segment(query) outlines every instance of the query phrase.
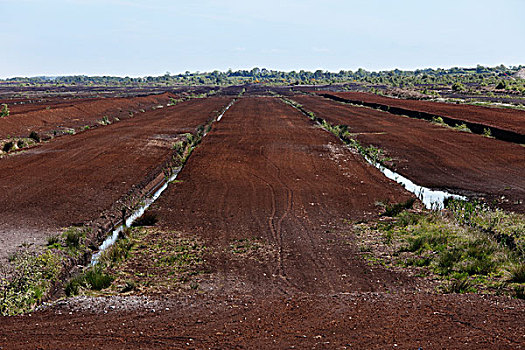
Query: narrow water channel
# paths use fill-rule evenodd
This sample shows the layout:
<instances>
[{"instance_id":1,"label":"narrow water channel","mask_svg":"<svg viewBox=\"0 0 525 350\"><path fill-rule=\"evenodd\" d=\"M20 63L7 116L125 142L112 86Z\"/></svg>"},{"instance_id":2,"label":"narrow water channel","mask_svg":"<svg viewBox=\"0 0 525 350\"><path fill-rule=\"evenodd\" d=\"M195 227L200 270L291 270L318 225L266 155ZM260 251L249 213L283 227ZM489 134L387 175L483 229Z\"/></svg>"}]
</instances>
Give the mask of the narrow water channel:
<instances>
[{"instance_id":1,"label":"narrow water channel","mask_svg":"<svg viewBox=\"0 0 525 350\"><path fill-rule=\"evenodd\" d=\"M98 252L93 255L91 261L91 265L96 265L101 254L103 252L117 241L120 233L127 227L131 226L136 219L142 216L147 209L151 206L151 204L157 200L162 193L168 186L168 184L176 179L179 173L182 168L181 167L174 169L173 173L151 197L145 199L145 203L132 213L125 221L125 226L121 225L112 231L111 235L107 237L99 247Z\"/></svg>"},{"instance_id":2,"label":"narrow water channel","mask_svg":"<svg viewBox=\"0 0 525 350\"><path fill-rule=\"evenodd\" d=\"M467 200L467 197L450 193L445 191L437 190L433 190L429 188L415 184L413 181L387 168L378 163L373 162L373 161L366 157L364 158L378 169L388 178L404 186L406 190L416 195L423 203L427 209L435 210L439 210L443 209L445 200L448 198L463 200Z\"/></svg>"}]
</instances>

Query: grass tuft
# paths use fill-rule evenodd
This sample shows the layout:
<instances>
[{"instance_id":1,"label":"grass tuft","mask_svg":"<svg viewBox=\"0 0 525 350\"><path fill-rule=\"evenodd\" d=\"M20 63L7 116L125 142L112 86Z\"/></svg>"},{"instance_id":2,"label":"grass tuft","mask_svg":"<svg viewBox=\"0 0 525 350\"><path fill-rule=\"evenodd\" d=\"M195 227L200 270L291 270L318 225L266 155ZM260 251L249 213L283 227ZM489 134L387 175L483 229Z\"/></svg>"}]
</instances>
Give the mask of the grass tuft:
<instances>
[{"instance_id":1,"label":"grass tuft","mask_svg":"<svg viewBox=\"0 0 525 350\"><path fill-rule=\"evenodd\" d=\"M509 271L511 275L510 280L511 282L520 283L525 283L525 265L523 262L519 262L511 267Z\"/></svg>"}]
</instances>

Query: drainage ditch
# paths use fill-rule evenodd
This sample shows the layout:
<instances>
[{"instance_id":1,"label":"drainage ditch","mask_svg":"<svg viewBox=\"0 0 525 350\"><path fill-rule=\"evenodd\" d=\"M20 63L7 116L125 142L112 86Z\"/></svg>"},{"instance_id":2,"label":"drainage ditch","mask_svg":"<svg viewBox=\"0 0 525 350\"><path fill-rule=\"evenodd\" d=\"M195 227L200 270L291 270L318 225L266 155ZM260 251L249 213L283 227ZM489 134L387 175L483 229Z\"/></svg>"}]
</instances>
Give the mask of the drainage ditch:
<instances>
[{"instance_id":1,"label":"drainage ditch","mask_svg":"<svg viewBox=\"0 0 525 350\"><path fill-rule=\"evenodd\" d=\"M467 197L440 190L435 190L422 186L418 185L411 180L399 174L383 165L379 162L373 160L367 156L362 154L364 159L379 170L388 178L402 185L408 191L414 194L424 204L427 209L436 210L442 210L447 199L452 199L467 200ZM296 109L323 128L325 131L331 132L322 125L332 125L325 120L316 116L311 112L306 110L299 104L294 101L282 98L280 99ZM339 135L335 135L339 137L347 146L351 143L355 143L358 141L347 139L349 138Z\"/></svg>"},{"instance_id":2,"label":"drainage ditch","mask_svg":"<svg viewBox=\"0 0 525 350\"><path fill-rule=\"evenodd\" d=\"M159 183L149 192L151 193L155 191L151 197L147 196L142 205L133 211L129 217L125 218L124 222L116 228L111 231L111 233L98 248L98 251L94 254L92 256L90 265L93 266L97 264L101 254L115 243L125 228L131 226L135 220L142 216L145 212L160 196L164 190L168 187L169 183L175 180L182 169L184 165L173 169L171 169L171 175ZM224 108L220 114L205 126L205 130L210 130L212 124L216 121L220 121L229 108L237 101L234 99ZM205 131L200 139L196 140L193 145L189 146L188 155L200 143L201 139L207 135L207 131ZM154 188L158 188L156 192Z\"/></svg>"}]
</instances>

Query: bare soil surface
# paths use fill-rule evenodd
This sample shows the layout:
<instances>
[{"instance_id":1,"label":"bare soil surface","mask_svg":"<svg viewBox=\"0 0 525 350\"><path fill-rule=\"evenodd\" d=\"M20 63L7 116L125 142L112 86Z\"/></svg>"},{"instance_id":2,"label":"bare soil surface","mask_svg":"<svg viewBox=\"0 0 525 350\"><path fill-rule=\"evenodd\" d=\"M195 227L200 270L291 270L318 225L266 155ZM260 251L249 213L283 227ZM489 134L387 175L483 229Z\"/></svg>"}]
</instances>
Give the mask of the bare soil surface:
<instances>
[{"instance_id":1,"label":"bare soil surface","mask_svg":"<svg viewBox=\"0 0 525 350\"><path fill-rule=\"evenodd\" d=\"M0 319L0 345L5 349L303 349L519 349L525 348L524 303L516 300L472 295L397 294L379 293L350 293L321 296L309 294L277 297L225 295L221 297L191 296L185 298L161 300L135 297L99 299L84 298L27 316Z\"/></svg>"},{"instance_id":2,"label":"bare soil surface","mask_svg":"<svg viewBox=\"0 0 525 350\"><path fill-rule=\"evenodd\" d=\"M437 102L414 100L410 100L391 98L368 93L356 92L341 92L333 93L329 93L350 100L362 101L396 107L443 116L448 116L461 121L472 122L515 132L525 136L525 111L513 109L493 108L460 104L441 103Z\"/></svg>"},{"instance_id":3,"label":"bare soil surface","mask_svg":"<svg viewBox=\"0 0 525 350\"><path fill-rule=\"evenodd\" d=\"M429 188L444 189L457 193L482 197L489 203L496 201L500 206L513 211L525 212L525 148L519 145L454 130L425 121L398 116L368 108L346 105L319 97L309 96L295 96L293 99L318 116L334 124L348 125L350 133L354 133L356 139L366 145L373 145L382 149L394 159L394 170L418 184Z\"/></svg>"},{"instance_id":4,"label":"bare soil surface","mask_svg":"<svg viewBox=\"0 0 525 350\"><path fill-rule=\"evenodd\" d=\"M28 137L31 131L42 133L51 133L55 130L61 130L65 128L77 129L86 126L96 126L98 121L106 117L111 121L115 118L124 119L142 110L149 110L159 105L165 106L175 95L169 93L127 98L101 98L76 100L48 99L43 102L13 105L9 105L10 115L0 119L0 140L9 136Z\"/></svg>"},{"instance_id":5,"label":"bare soil surface","mask_svg":"<svg viewBox=\"0 0 525 350\"><path fill-rule=\"evenodd\" d=\"M401 201L411 196L346 148L332 135L316 127L302 114L275 98L240 98L194 152L178 178L156 203L153 212L159 216L159 230L202 242L206 245L205 273L198 276L200 283L193 291L181 294L169 292L163 297L148 295L147 291L138 296L83 297L66 300L30 315L0 319L0 346L11 349L97 348L118 349L151 348L272 349L295 348L331 349L363 348L438 349L453 348L476 349L517 349L525 347L525 305L523 301L476 295L433 295L425 282L377 265L371 266L359 256L349 222L374 217L379 213L375 200ZM248 254L231 249L240 241L252 243L260 253ZM145 272L137 264L136 273Z\"/></svg>"},{"instance_id":6,"label":"bare soil surface","mask_svg":"<svg viewBox=\"0 0 525 350\"><path fill-rule=\"evenodd\" d=\"M224 284L224 294L236 288L239 280L243 283L242 289L273 294L293 291L326 293L348 291L374 291L386 283L393 289L413 288L413 283L396 274L381 270L377 271L377 278L370 278L370 267L356 256L350 237L340 235L348 232L350 225L344 222L374 217L381 210L374 202L387 199L393 202L404 201L411 197L401 186L385 178L379 171L345 148L336 137L318 128L299 112L275 98L245 98L235 103L192 155L188 163L178 177L179 183L174 184L154 205L161 227L190 233L204 240L207 246L228 247L237 240L253 240L262 242L276 256L270 261L235 260L221 254L209 257L212 270L220 274L222 279L233 281ZM344 278L345 273L353 278Z\"/></svg>"},{"instance_id":7,"label":"bare soil surface","mask_svg":"<svg viewBox=\"0 0 525 350\"><path fill-rule=\"evenodd\" d=\"M191 132L222 110L231 99L222 98L192 100L174 106L139 114L134 118L74 135L63 137L54 141L0 159L0 204L2 211L0 222L0 256L4 257L24 242L39 243L52 232L71 225L87 224L113 205L117 200L143 187L161 173L162 169L171 156L173 143L182 133Z\"/></svg>"}]
</instances>

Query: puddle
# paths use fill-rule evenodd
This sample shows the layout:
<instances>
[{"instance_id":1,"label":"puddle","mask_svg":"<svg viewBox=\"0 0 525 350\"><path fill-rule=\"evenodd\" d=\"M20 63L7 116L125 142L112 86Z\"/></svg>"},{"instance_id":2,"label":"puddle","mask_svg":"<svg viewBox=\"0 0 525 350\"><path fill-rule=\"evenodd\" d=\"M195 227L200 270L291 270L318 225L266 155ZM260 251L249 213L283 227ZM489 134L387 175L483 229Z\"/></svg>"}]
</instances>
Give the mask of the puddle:
<instances>
[{"instance_id":1,"label":"puddle","mask_svg":"<svg viewBox=\"0 0 525 350\"><path fill-rule=\"evenodd\" d=\"M427 209L440 210L444 208L444 201L448 198L463 200L467 200L467 197L450 193L445 191L433 190L416 184L409 179L377 163L372 162L369 158L365 158L368 162L377 168L388 178L404 186L406 190L415 194L423 203Z\"/></svg>"},{"instance_id":2,"label":"puddle","mask_svg":"<svg viewBox=\"0 0 525 350\"><path fill-rule=\"evenodd\" d=\"M163 191L167 188L169 183L176 179L179 173L182 168L176 168L170 178L162 184L162 186L150 197L145 199L145 203L135 211L126 220L126 227L130 227L137 218L141 217L144 213L159 197ZM91 265L97 265L100 254L113 245L117 241L119 234L123 231L124 227L122 224L112 231L111 235L105 239L103 243L98 247L98 252L93 255L91 261Z\"/></svg>"}]
</instances>

